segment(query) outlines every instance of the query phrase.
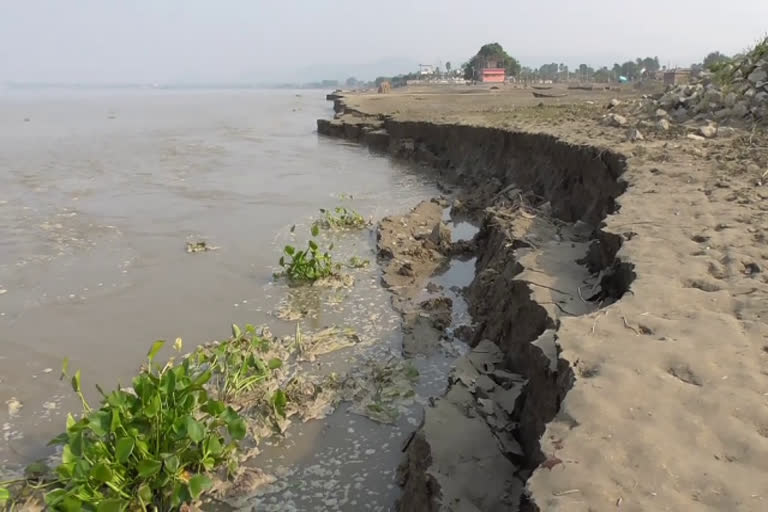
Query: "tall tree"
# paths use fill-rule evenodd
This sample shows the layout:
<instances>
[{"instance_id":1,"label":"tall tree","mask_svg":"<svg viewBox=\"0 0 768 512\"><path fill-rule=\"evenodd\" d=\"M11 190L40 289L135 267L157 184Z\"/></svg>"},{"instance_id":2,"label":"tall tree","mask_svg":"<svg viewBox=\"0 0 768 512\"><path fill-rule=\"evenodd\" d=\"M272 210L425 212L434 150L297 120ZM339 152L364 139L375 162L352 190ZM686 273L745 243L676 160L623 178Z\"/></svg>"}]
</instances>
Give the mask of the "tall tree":
<instances>
[{"instance_id":1,"label":"tall tree","mask_svg":"<svg viewBox=\"0 0 768 512\"><path fill-rule=\"evenodd\" d=\"M471 58L464 66L465 74L465 78L469 79L476 78L482 69L488 67L492 64L498 67L505 69L507 75L516 76L520 70L520 64L518 60L508 54L499 43L490 43L482 46L476 55Z\"/></svg>"},{"instance_id":2,"label":"tall tree","mask_svg":"<svg viewBox=\"0 0 768 512\"><path fill-rule=\"evenodd\" d=\"M446 72L449 76L450 75L452 66L450 61L447 61L445 64Z\"/></svg>"},{"instance_id":3,"label":"tall tree","mask_svg":"<svg viewBox=\"0 0 768 512\"><path fill-rule=\"evenodd\" d=\"M731 58L717 51L708 54L705 58L703 62L703 68L710 70L714 70L723 64L729 62Z\"/></svg>"}]
</instances>

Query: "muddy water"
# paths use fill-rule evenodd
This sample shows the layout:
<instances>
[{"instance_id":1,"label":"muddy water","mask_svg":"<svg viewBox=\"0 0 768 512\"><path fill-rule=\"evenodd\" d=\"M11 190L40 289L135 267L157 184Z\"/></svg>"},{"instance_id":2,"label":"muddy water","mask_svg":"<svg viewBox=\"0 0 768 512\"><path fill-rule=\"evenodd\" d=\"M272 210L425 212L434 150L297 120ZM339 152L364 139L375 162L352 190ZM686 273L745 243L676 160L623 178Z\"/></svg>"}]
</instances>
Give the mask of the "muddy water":
<instances>
[{"instance_id":1,"label":"muddy water","mask_svg":"<svg viewBox=\"0 0 768 512\"><path fill-rule=\"evenodd\" d=\"M18 92L0 96L0 403L0 464L15 465L48 455L45 442L62 429L66 410L76 410L69 387L57 379L62 358L83 371L85 385L126 383L134 373L153 339L183 337L186 347L228 335L230 323L269 324L277 334L293 331L296 322L280 320L274 314L285 301L300 300L272 276L283 243L305 244L311 218L319 208L346 204L375 219L406 209L436 191L417 174L360 148L314 134L315 119L329 116L329 108L319 92L227 92L223 91L69 92ZM350 417L341 409L327 421L308 424L265 450L264 459L295 473L309 470L315 460L350 460L346 448L361 447L356 454L370 459L374 448L390 473L399 454L398 437L391 428L355 436L367 419ZM356 279L353 289L316 297L305 322L307 330L331 324L353 325L367 346L354 356L337 356L337 365L356 357L397 352L398 323L373 266L354 272ZM356 475L351 461L340 480L351 489L375 477L382 507L394 497L393 474L375 475L375 465ZM374 260L372 233L367 231L333 236L341 259L353 255ZM185 242L203 238L217 250L187 255ZM422 385L429 386L430 376L442 386L444 373L424 364ZM401 417L405 425L417 421L415 414ZM299 438L312 440L286 451Z\"/></svg>"}]
</instances>

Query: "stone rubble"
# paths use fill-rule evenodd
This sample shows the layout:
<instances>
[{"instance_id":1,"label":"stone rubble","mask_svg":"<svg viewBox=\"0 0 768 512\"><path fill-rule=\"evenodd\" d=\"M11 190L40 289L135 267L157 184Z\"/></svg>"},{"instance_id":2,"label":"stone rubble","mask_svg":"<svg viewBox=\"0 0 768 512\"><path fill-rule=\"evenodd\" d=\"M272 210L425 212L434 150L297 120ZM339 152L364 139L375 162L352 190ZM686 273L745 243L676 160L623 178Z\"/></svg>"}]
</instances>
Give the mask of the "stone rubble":
<instances>
[{"instance_id":1,"label":"stone rubble","mask_svg":"<svg viewBox=\"0 0 768 512\"><path fill-rule=\"evenodd\" d=\"M714 120L738 123L748 122L768 123L768 37L747 54L737 57L715 73L706 72L694 83L671 86L661 97L650 105L657 118L663 117L663 113L671 112L674 119L679 122L691 120ZM709 135L713 130L707 129L699 133L706 138L715 137L716 133Z\"/></svg>"}]
</instances>

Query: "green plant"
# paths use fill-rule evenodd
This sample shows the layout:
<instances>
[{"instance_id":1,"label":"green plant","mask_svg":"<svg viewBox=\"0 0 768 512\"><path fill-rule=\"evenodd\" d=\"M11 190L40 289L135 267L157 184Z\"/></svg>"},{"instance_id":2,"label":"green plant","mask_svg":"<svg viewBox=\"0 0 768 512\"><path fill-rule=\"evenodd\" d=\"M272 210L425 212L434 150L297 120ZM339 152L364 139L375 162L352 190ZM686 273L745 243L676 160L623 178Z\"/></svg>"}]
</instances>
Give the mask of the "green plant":
<instances>
[{"instance_id":1,"label":"green plant","mask_svg":"<svg viewBox=\"0 0 768 512\"><path fill-rule=\"evenodd\" d=\"M314 281L321 278L331 276L338 270L339 266L334 263L329 253L333 248L332 244L327 251L321 252L318 245L314 240L309 240L307 250L298 250L294 247L290 245L285 246L283 255L279 261L279 265L284 269L283 272L288 278L297 281ZM317 237L319 230L318 225L312 226L312 235Z\"/></svg>"},{"instance_id":2,"label":"green plant","mask_svg":"<svg viewBox=\"0 0 768 512\"><path fill-rule=\"evenodd\" d=\"M357 229L365 227L367 223L363 216L351 208L341 207L336 207L331 211L324 209L320 209L322 216L312 225L320 228L331 229Z\"/></svg>"},{"instance_id":3,"label":"green plant","mask_svg":"<svg viewBox=\"0 0 768 512\"><path fill-rule=\"evenodd\" d=\"M83 395L79 370L71 378L72 387L82 402L83 413L79 421L69 414L66 431L50 443L63 446L61 463L56 469L59 486L45 495L45 502L51 509L67 512L81 510L103 512L130 510L174 510L198 497L213 484L206 472L225 465L232 472L237 464L233 454L246 433L246 424L236 411L223 402L210 398L204 387L213 375L213 370L194 365L189 357L177 366L172 359L163 366L155 365L153 360L166 342L157 340L147 354L148 364L132 382L132 389L117 389L107 395L98 388L104 399L98 409L92 409ZM180 350L182 341L177 339L176 348ZM67 375L66 361L61 376Z\"/></svg>"},{"instance_id":4,"label":"green plant","mask_svg":"<svg viewBox=\"0 0 768 512\"><path fill-rule=\"evenodd\" d=\"M352 256L349 260L347 265L351 268L364 268L370 264L370 260L360 258L356 256Z\"/></svg>"},{"instance_id":5,"label":"green plant","mask_svg":"<svg viewBox=\"0 0 768 512\"><path fill-rule=\"evenodd\" d=\"M232 324L232 339L211 348L202 348L197 350L193 356L198 365L207 366L213 373L210 385L217 391L217 398L224 400L232 400L242 394L251 391L261 382L266 380L270 375L271 371L282 366L282 361L277 358L271 358L266 362L258 356L258 352L265 352L269 347L268 341L264 338L257 335L254 326L249 324L245 326L245 333L236 325Z\"/></svg>"}]
</instances>

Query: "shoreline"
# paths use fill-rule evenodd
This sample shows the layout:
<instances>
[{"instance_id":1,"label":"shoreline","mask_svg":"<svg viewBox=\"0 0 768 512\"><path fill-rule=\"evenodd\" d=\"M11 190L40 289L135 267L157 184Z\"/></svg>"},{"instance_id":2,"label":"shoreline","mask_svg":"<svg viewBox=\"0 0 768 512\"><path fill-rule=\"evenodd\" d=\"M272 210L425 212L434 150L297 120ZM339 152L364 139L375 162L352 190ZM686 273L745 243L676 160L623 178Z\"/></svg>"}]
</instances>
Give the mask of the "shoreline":
<instances>
[{"instance_id":1,"label":"shoreline","mask_svg":"<svg viewBox=\"0 0 768 512\"><path fill-rule=\"evenodd\" d=\"M427 410L426 422L409 446L401 510L439 510L448 501L487 510L508 510L510 481L526 486L514 502L522 510L643 510L661 507L707 509L736 508L748 510L765 497L755 473L736 483L710 449L736 450L746 429L719 433L706 444L677 431L680 421L709 421L719 415L683 395L704 388L721 396L733 395L727 379L716 381L708 366L727 355L729 373L752 389L768 388L768 379L760 371L761 345L768 335L758 304L752 301L734 308L744 271L722 275L714 288L698 275L703 265L688 263L700 243L687 224L668 225L668 219L689 215L703 224L697 201L703 187L738 189L749 177L721 172L706 160L708 154L734 145L734 141L693 142L676 132L652 134L643 144L600 124L607 100L525 107L497 95L488 111L442 102L439 97L406 92L387 96L355 94L334 96L334 120L318 119L318 133L352 140L399 159L415 161L437 170L439 186L459 186L459 206L484 221L474 241L477 274L466 295L477 325L471 345L475 347L489 340L504 353L503 370L521 374L527 381L506 420L523 453L505 455L517 465L512 476L480 494L464 481L472 475L446 471L445 456L471 449L471 445L444 447L445 430L430 428L430 413L438 423L446 404L479 407L478 417L498 419L498 411L482 411L484 391L477 389L477 379L490 375L481 371L465 386L455 372L448 394ZM706 334L707 328L723 335L735 327L741 344L758 360L735 356ZM768 454L764 415L757 411L746 425L754 450ZM714 211L719 207L732 218L743 213L711 199L708 228L719 233ZM704 464L717 492L696 488ZM660 471L676 465L674 483L659 483ZM763 465L750 456L738 462L753 471ZM767 295L764 278L751 294ZM765 401L757 392L750 398L754 408ZM746 193L741 205L752 205L757 198ZM757 260L768 257L758 249L749 257ZM704 355L691 352L697 344L707 348ZM653 420L638 423L638 411ZM696 462L681 464L683 452ZM757 230L753 221L737 228ZM728 187L716 186L726 178L733 183ZM699 313L693 328L690 309Z\"/></svg>"}]
</instances>

